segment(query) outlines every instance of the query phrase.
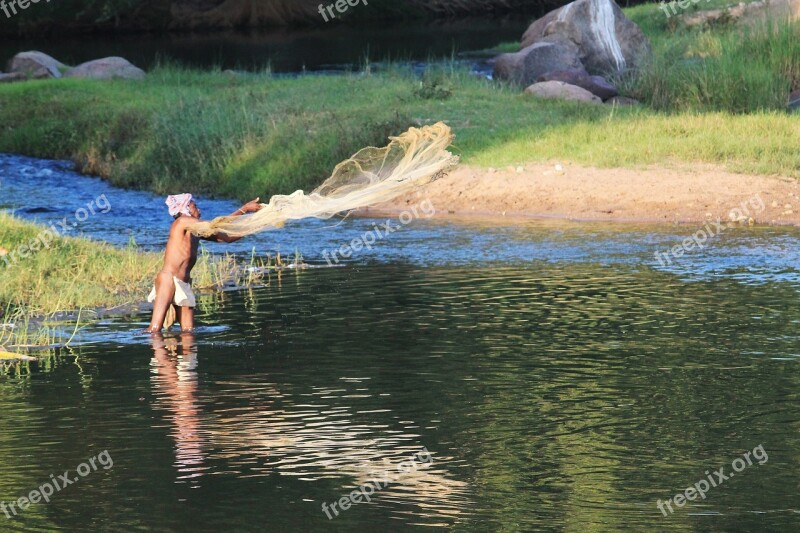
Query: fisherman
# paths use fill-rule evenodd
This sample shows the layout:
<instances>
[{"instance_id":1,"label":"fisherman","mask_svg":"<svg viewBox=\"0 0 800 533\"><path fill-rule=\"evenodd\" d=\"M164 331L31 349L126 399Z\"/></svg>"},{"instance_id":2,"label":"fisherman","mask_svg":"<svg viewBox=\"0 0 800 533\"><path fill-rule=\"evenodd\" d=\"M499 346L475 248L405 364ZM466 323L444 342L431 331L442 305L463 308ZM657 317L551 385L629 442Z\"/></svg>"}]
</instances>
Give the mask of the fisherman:
<instances>
[{"instance_id":1,"label":"fisherman","mask_svg":"<svg viewBox=\"0 0 800 533\"><path fill-rule=\"evenodd\" d=\"M152 334L160 332L164 328L169 328L178 320L183 332L191 332L194 328L194 309L196 302L191 286L191 271L196 262L199 242L200 238L193 235L190 231L192 227L200 222L201 213L191 194L181 194L168 197L166 201L170 215L174 217L166 247L164 265L156 277L154 287L147 301L154 303L151 323L147 331ZM259 211L262 207L258 198L242 206L229 217L236 217ZM231 237L221 231L202 240L230 243L238 241L240 237ZM179 317L177 311L178 307L180 311Z\"/></svg>"}]
</instances>

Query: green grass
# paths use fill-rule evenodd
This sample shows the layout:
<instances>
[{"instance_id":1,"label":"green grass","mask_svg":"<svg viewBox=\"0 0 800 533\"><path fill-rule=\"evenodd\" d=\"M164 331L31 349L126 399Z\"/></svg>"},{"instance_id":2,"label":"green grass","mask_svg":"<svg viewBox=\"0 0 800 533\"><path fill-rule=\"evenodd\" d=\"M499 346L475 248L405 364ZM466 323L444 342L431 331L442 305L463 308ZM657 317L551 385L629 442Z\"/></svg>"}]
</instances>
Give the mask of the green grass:
<instances>
[{"instance_id":1,"label":"green grass","mask_svg":"<svg viewBox=\"0 0 800 533\"><path fill-rule=\"evenodd\" d=\"M642 70L622 81L621 86L627 94L641 99L654 109L671 112L716 111L738 114L770 110L784 110L789 92L800 88L800 24L784 22L778 23L764 21L747 25L726 24L717 27L688 29L680 26L671 28L667 18L652 4L629 9L629 15L644 28L653 43L653 61Z\"/></svg>"},{"instance_id":2,"label":"green grass","mask_svg":"<svg viewBox=\"0 0 800 533\"><path fill-rule=\"evenodd\" d=\"M3 280L0 286L0 301L4 306L10 304L15 307L25 307L32 313L43 315L67 310L114 305L142 300L140 293L151 283L160 265L161 258L155 254L147 254L131 248L119 249L106 244L78 238L55 238L49 247L28 254L8 264L0 258L0 270ZM45 227L22 221L4 213L0 213L0 246L11 252L20 250L37 239Z\"/></svg>"},{"instance_id":3,"label":"green grass","mask_svg":"<svg viewBox=\"0 0 800 533\"><path fill-rule=\"evenodd\" d=\"M365 145L383 145L388 137L412 126L446 120L457 133L455 149L467 164L493 166L556 159L603 167L703 163L717 164L734 171L770 173L798 177L797 128L784 110L789 91L800 87L800 29L799 25L742 29L732 25L692 30L670 22L654 3L627 9L628 15L641 26L653 42L654 58L640 71L617 81L625 94L642 100L647 106L634 110L539 101L521 96L517 89L475 78L449 64L432 65L422 81L398 66L376 74L370 70L348 75L277 78L268 73L231 76L218 71L200 72L169 65L155 68L144 81L50 80L0 86L0 151L44 157L75 159L85 172L100 175L118 185L166 193L184 190L245 200L317 186L337 163ZM715 0L703 7L728 4Z\"/></svg>"},{"instance_id":4,"label":"green grass","mask_svg":"<svg viewBox=\"0 0 800 533\"><path fill-rule=\"evenodd\" d=\"M158 269L160 259L157 255L142 253L132 248L118 249L106 244L75 238L54 238L47 248L35 243L36 251L30 252L23 248L37 242L46 228L19 220L5 213L0 213L0 247L16 254L13 259L7 254L8 262L0 258L0 275L3 281L0 285L0 346L47 346L67 342L72 332L80 320L75 317L58 317L54 315L81 309L83 319L96 308L143 301L146 294L142 294ZM21 251L26 257L18 256Z\"/></svg>"},{"instance_id":5,"label":"green grass","mask_svg":"<svg viewBox=\"0 0 800 533\"><path fill-rule=\"evenodd\" d=\"M419 79L398 68L383 73L278 79L266 74L232 77L219 72L194 72L171 66L156 68L144 82L72 80L37 81L0 86L0 124L0 151L76 160L84 171L103 176L118 185L164 193L184 190L245 200L312 188L321 182L337 163L365 145L384 145L387 137L416 125L446 120L458 135L454 149L463 156L464 163L491 166L555 158L602 166L649 164L663 160L720 164L733 170L798 175L797 132L792 126L794 119L783 114L781 96L790 86L781 73L755 97L748 90L759 79L756 73L742 91L736 92L743 67L727 78L709 64L701 75L689 78L692 84L683 84L688 71L669 71L670 78L654 75L628 84L627 91L654 106L636 110L547 102L524 97L515 89L472 77L456 69L433 67L431 86L445 91L421 91ZM782 53L770 55L770 64L791 72L799 55L789 58ZM754 129L770 133L764 139L740 134ZM742 107L751 108L754 114L742 116ZM721 39L724 46L732 46L732 38ZM734 59L724 66L735 70Z\"/></svg>"}]
</instances>

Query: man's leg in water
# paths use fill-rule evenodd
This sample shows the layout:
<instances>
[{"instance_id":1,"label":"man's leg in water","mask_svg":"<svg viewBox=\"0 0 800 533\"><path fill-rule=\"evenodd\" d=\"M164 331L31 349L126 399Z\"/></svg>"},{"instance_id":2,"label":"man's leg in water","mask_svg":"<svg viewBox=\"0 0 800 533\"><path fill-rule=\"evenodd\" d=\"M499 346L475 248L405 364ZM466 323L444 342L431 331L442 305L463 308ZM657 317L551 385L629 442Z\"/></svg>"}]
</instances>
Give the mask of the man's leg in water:
<instances>
[{"instance_id":1,"label":"man's leg in water","mask_svg":"<svg viewBox=\"0 0 800 533\"><path fill-rule=\"evenodd\" d=\"M175 287L172 274L168 272L162 271L157 276L155 281L156 295L151 323L147 331L154 332L159 332L162 330L167 311L173 301L175 293Z\"/></svg>"},{"instance_id":2,"label":"man's leg in water","mask_svg":"<svg viewBox=\"0 0 800 533\"><path fill-rule=\"evenodd\" d=\"M179 323L180 323L182 332L190 332L194 330L194 308L190 307L180 307Z\"/></svg>"}]
</instances>

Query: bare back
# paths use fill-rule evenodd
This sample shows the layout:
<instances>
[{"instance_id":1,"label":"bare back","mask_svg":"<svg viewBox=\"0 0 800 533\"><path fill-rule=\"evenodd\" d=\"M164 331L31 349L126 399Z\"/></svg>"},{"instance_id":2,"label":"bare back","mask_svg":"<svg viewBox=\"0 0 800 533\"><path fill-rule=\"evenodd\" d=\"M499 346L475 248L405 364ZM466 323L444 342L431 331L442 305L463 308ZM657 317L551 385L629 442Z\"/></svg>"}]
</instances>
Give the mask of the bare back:
<instances>
[{"instance_id":1,"label":"bare back","mask_svg":"<svg viewBox=\"0 0 800 533\"><path fill-rule=\"evenodd\" d=\"M197 222L195 218L182 216L173 222L167 244L165 254L163 270L168 272L183 281L187 282L191 281L190 274L197 261L197 255L199 242L199 238L188 231L191 224Z\"/></svg>"}]
</instances>

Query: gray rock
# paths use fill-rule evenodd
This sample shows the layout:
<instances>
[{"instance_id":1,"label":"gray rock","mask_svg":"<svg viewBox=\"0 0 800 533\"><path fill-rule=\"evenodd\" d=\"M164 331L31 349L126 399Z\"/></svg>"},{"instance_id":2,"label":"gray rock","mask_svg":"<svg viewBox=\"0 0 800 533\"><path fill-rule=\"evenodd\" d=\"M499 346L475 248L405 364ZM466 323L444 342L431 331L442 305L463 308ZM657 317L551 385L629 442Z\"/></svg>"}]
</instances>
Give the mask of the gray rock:
<instances>
[{"instance_id":1,"label":"gray rock","mask_svg":"<svg viewBox=\"0 0 800 533\"><path fill-rule=\"evenodd\" d=\"M26 79L25 75L21 73L0 73L0 83L9 83L17 81L21 81Z\"/></svg>"},{"instance_id":2,"label":"gray rock","mask_svg":"<svg viewBox=\"0 0 800 533\"><path fill-rule=\"evenodd\" d=\"M578 48L570 41L555 40L539 42L529 46L516 53L504 54L498 57L494 66L494 78L513 82L526 87L534 83L542 75L555 70L582 68L578 55Z\"/></svg>"},{"instance_id":3,"label":"gray rock","mask_svg":"<svg viewBox=\"0 0 800 533\"><path fill-rule=\"evenodd\" d=\"M636 106L641 104L641 102L635 99L623 96L615 96L605 101L605 105L616 105L620 107L631 106Z\"/></svg>"},{"instance_id":4,"label":"gray rock","mask_svg":"<svg viewBox=\"0 0 800 533\"><path fill-rule=\"evenodd\" d=\"M583 68L577 69L558 70L547 73L537 78L536 82L553 81L560 81L586 89L603 100L607 100L618 95L618 91L615 86L600 76L591 76Z\"/></svg>"},{"instance_id":5,"label":"gray rock","mask_svg":"<svg viewBox=\"0 0 800 533\"><path fill-rule=\"evenodd\" d=\"M791 93L789 97L788 108L791 112L800 112L800 90Z\"/></svg>"},{"instance_id":6,"label":"gray rock","mask_svg":"<svg viewBox=\"0 0 800 533\"><path fill-rule=\"evenodd\" d=\"M549 12L545 15L532 23L523 35L521 42L521 48L529 46L543 39L548 35L555 33L552 31L548 31L554 24L558 24L564 22L560 18L564 9L573 4L569 4L555 10Z\"/></svg>"},{"instance_id":7,"label":"gray rock","mask_svg":"<svg viewBox=\"0 0 800 533\"><path fill-rule=\"evenodd\" d=\"M555 37L572 41L580 49L580 58L586 70L593 74L604 74L621 72L625 70L638 68L651 53L650 43L640 28L627 17L613 0L577 0L547 14L533 23L523 36L522 46L526 47L543 40L550 40Z\"/></svg>"},{"instance_id":8,"label":"gray rock","mask_svg":"<svg viewBox=\"0 0 800 533\"><path fill-rule=\"evenodd\" d=\"M577 86L558 81L547 81L534 84L525 89L524 93L535 96L540 98L582 102L594 104L602 104L602 100L587 90Z\"/></svg>"},{"instance_id":9,"label":"gray rock","mask_svg":"<svg viewBox=\"0 0 800 533\"><path fill-rule=\"evenodd\" d=\"M16 54L8 63L7 68L8 73L13 74L21 74L28 78L58 78L62 77L62 70L68 67L48 55L37 51L28 51Z\"/></svg>"},{"instance_id":10,"label":"gray rock","mask_svg":"<svg viewBox=\"0 0 800 533\"><path fill-rule=\"evenodd\" d=\"M112 79L116 78L127 79L143 79L146 75L144 71L135 66L125 59L120 57L108 57L87 62L77 66L67 71L64 77L77 78L100 79Z\"/></svg>"}]
</instances>

